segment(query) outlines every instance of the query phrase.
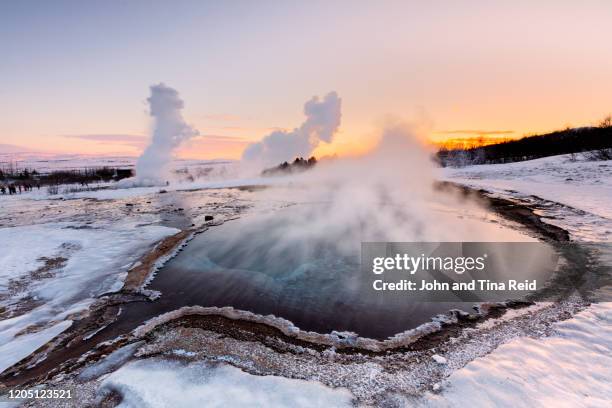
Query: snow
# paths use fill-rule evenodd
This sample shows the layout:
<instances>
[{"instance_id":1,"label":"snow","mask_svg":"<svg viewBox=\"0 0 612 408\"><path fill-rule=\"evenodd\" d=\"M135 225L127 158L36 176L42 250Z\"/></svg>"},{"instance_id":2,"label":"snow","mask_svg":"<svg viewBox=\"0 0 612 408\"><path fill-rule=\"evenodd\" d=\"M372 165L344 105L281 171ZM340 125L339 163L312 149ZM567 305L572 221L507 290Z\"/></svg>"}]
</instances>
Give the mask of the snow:
<instances>
[{"instance_id":1,"label":"snow","mask_svg":"<svg viewBox=\"0 0 612 408\"><path fill-rule=\"evenodd\" d=\"M146 187L140 187L120 188L115 183L110 185L110 188L98 190L72 193L67 193L57 196L68 199L79 198L90 198L102 200L119 199L138 197L142 197L147 195L156 194L161 190L170 191L186 191L200 189L210 189L231 188L263 185L272 183L278 181L259 177L259 178L230 179L224 180L212 180L178 183L172 183L168 186Z\"/></svg>"},{"instance_id":2,"label":"snow","mask_svg":"<svg viewBox=\"0 0 612 408\"><path fill-rule=\"evenodd\" d=\"M432 358L436 363L444 365L445 364L447 364L447 360L445 357L435 354L431 356L433 357Z\"/></svg>"},{"instance_id":3,"label":"snow","mask_svg":"<svg viewBox=\"0 0 612 408\"><path fill-rule=\"evenodd\" d=\"M534 160L503 164L476 165L459 168L443 168L443 178L449 180L484 189L511 194L534 195L549 201L560 203L607 219L612 221L612 161L587 161L583 159L572 161L569 155L558 155Z\"/></svg>"},{"instance_id":4,"label":"snow","mask_svg":"<svg viewBox=\"0 0 612 408\"><path fill-rule=\"evenodd\" d=\"M136 351L144 342L140 341L126 345L114 351L110 354L100 361L86 368L78 375L78 379L82 381L88 381L96 378L104 374L117 369L128 361Z\"/></svg>"},{"instance_id":5,"label":"snow","mask_svg":"<svg viewBox=\"0 0 612 408\"><path fill-rule=\"evenodd\" d=\"M553 336L542 338L520 337L502 345L488 355L473 361L463 368L456 371L440 386L422 400L409 402L414 405L442 407L479 406L553 406L564 407L587 406L609 406L612 399L612 302L601 302L592 305L570 319L556 324ZM444 179L478 188L528 204L534 204L546 222L557 225L569 231L573 241L609 242L612 231L612 161L572 160L569 154L528 161L505 164L481 165L443 169ZM599 260L609 266L609 250L605 249Z\"/></svg>"},{"instance_id":6,"label":"snow","mask_svg":"<svg viewBox=\"0 0 612 408\"><path fill-rule=\"evenodd\" d=\"M0 345L0 372L11 366L27 356L33 351L44 345L72 325L72 321L67 320L58 323L44 330L38 332L22 335L10 342Z\"/></svg>"},{"instance_id":7,"label":"snow","mask_svg":"<svg viewBox=\"0 0 612 408\"><path fill-rule=\"evenodd\" d=\"M187 191L201 189L212 189L231 188L266 185L286 182L288 180L281 178L271 178L256 177L249 178L218 180L205 180L190 182L173 182L167 186L141 187L130 187L122 188L119 183L113 182L100 183L92 184L88 187L79 187L72 184L60 185L58 188L58 194L53 195L49 195L46 187L42 187L40 190L36 189L32 191L14 195L0 195L0 202L4 203L21 203L23 199L36 200L63 199L84 199L111 200L126 199L140 197L144 197L156 194L163 190L168 192L173 191Z\"/></svg>"},{"instance_id":8,"label":"snow","mask_svg":"<svg viewBox=\"0 0 612 408\"><path fill-rule=\"evenodd\" d=\"M119 289L128 269L157 242L170 235L177 233L177 229L153 225L140 225L133 221L118 222L97 222L84 226L67 222L0 228L0 240L2 247L0 258L0 306L7 309L9 318L0 321L0 347L20 347L19 351L13 351L20 359L38 348L40 344L23 335L23 331L42 330L38 334L49 333L50 325L55 328L70 326L56 324L71 315L82 312L92 303L94 297L106 292Z\"/></svg>"},{"instance_id":9,"label":"snow","mask_svg":"<svg viewBox=\"0 0 612 408\"><path fill-rule=\"evenodd\" d=\"M474 360L465 367L453 373L441 387L441 395L428 394L420 404L424 406L461 407L467 406L476 407L496 406L501 407L534 406L574 407L581 406L602 407L609 406L612 399L612 302L606 302L593 305L570 319L556 324L556 333L548 338L540 339L521 337L503 345L487 356Z\"/></svg>"},{"instance_id":10,"label":"snow","mask_svg":"<svg viewBox=\"0 0 612 408\"><path fill-rule=\"evenodd\" d=\"M180 405L182 407L201 407L204 400L207 407L235 407L239 406L260 407L351 407L353 398L349 390L329 388L318 382L283 378L274 376L259 376L248 374L235 367L224 364L193 363L187 364L159 359L150 359L132 362L112 373L102 383L100 390L101 395L111 390L117 391L124 397L119 407L125 408L134 407L167 407Z\"/></svg>"},{"instance_id":11,"label":"snow","mask_svg":"<svg viewBox=\"0 0 612 408\"><path fill-rule=\"evenodd\" d=\"M65 171L107 167L118 168L133 168L138 157L132 156L98 155L78 154L63 154L32 152L4 152L0 151L0 166L12 166L18 169L34 169L41 173L45 173L53 171ZM175 158L172 163L173 169L183 169L187 168L229 163L232 161L226 160L213 160L181 159Z\"/></svg>"},{"instance_id":12,"label":"snow","mask_svg":"<svg viewBox=\"0 0 612 408\"><path fill-rule=\"evenodd\" d=\"M54 221L47 224L0 228L0 308L29 297L43 302L25 313L0 321L0 372L69 328L70 316L86 309L94 296L119 287L125 274L154 243L178 230L170 228L139 224L129 219L102 222L100 218L85 228L75 223ZM608 406L612 398L612 303L597 303L568 320L555 324L553 334L544 338L514 337L487 355L473 354L459 364L447 350L440 350L424 363L435 366L433 392L407 401L407 405L438 406ZM81 380L101 382L100 395L113 389L123 396L122 407L149 406L200 406L202 401L214 406L350 406L354 396L345 389L334 389L309 379L324 380L319 370L301 380L272 376L255 376L230 365L183 361L201 352L179 348L173 348L169 359L151 358L128 363L140 342L119 349L81 373ZM524 162L494 165L484 165L442 170L444 179L487 190L495 194L524 201L532 195L569 207L560 209L552 205L540 210L543 215L556 218L547 220L568 229L574 239L580 234L593 240L606 240L612 228L612 161L571 161L569 156L556 156ZM189 307L159 316L135 330L134 335L143 335L158 325L186 313L212 314L270 324L289 336L330 345L326 355L335 358L335 348L353 344L372 350L385 349L439 328L440 322L433 321L415 331L408 331L384 342L377 342L337 331L326 335L301 331L287 320L226 308ZM63 198L119 199L158 193L159 186L127 189L109 189L61 194ZM199 188L218 188L281 182L262 178L170 184L167 191L184 191ZM346 368L351 382L339 385L352 387L360 377L353 375L359 368L371 373L373 386L379 386L380 365L371 363ZM32 272L45 265L41 258L66 258L65 264L53 271L53 278L34 279ZM19 196L0 197L1 204L26 205L35 202L23 198L48 199L43 190ZM478 330L491 328L527 311L536 312L547 305L540 304L477 325ZM294 378L306 369L283 355L283 360L293 367L282 375ZM388 375L401 379L395 389L406 389L410 379L421 384L413 373L404 377L395 372ZM12 281L25 281L26 291L9 290ZM455 371L477 355L482 356ZM254 354L250 343L247 354Z\"/></svg>"},{"instance_id":13,"label":"snow","mask_svg":"<svg viewBox=\"0 0 612 408\"><path fill-rule=\"evenodd\" d=\"M37 297L51 301L55 304L64 304L80 297L85 293L85 297L91 296L87 289L100 293L112 287L118 278L118 270L125 272L131 264L135 262L152 244L170 235L177 233L178 229L159 226L139 226L134 223L116 223L108 225L91 225L86 228L76 228L69 223L51 223L39 225L25 226L0 229L0 240L3 244L3 255L0 259L0 290L7 291L9 280L27 276L35 269L44 265L41 258L66 258L66 263L52 279L37 281L28 290Z\"/></svg>"}]
</instances>

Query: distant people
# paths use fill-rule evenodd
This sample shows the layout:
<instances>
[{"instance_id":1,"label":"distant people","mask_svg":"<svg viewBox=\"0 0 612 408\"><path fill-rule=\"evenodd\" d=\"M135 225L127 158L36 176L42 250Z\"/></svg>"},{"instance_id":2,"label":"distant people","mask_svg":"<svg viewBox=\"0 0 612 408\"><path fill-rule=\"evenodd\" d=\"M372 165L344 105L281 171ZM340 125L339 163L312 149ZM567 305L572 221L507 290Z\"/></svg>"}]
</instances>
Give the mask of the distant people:
<instances>
[{"instance_id":1,"label":"distant people","mask_svg":"<svg viewBox=\"0 0 612 408\"><path fill-rule=\"evenodd\" d=\"M4 185L0 185L0 193L3 195L7 194L6 193L6 187Z\"/></svg>"},{"instance_id":2,"label":"distant people","mask_svg":"<svg viewBox=\"0 0 612 408\"><path fill-rule=\"evenodd\" d=\"M20 195L22 192L22 185L20 184L18 184L18 188Z\"/></svg>"}]
</instances>

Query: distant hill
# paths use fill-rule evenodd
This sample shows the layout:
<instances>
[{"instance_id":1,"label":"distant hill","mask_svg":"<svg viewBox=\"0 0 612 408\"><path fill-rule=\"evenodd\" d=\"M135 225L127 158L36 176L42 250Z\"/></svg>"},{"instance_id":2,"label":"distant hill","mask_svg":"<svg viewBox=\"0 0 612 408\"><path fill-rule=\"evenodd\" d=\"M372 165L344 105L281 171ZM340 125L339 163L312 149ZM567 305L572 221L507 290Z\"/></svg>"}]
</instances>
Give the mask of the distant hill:
<instances>
[{"instance_id":1,"label":"distant hill","mask_svg":"<svg viewBox=\"0 0 612 408\"><path fill-rule=\"evenodd\" d=\"M594 127L585 127L568 129L545 134L525 137L515 140L473 148L463 149L440 149L436 155L437 161L444 167L449 166L453 167L474 164L484 164L503 163L530 160L548 156L595 151L591 154L593 159L612 159L612 125L609 120L602 122L602 126Z\"/></svg>"}]
</instances>

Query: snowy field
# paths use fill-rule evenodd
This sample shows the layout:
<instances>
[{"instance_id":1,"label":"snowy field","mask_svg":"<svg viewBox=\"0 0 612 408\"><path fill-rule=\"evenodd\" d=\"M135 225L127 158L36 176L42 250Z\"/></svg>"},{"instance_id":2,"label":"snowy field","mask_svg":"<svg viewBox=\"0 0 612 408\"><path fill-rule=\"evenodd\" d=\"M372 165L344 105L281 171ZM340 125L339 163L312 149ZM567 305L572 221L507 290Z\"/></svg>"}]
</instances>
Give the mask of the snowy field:
<instances>
[{"instance_id":1,"label":"snowy field","mask_svg":"<svg viewBox=\"0 0 612 408\"><path fill-rule=\"evenodd\" d=\"M518 406L541 407L609 407L612 400L612 303L595 304L568 320L556 324L554 334L544 338L521 337L503 345L487 356L475 360L451 375L438 390L439 394L429 393L418 405L436 407L483 407L492 406L509 408Z\"/></svg>"},{"instance_id":2,"label":"snowy field","mask_svg":"<svg viewBox=\"0 0 612 408\"><path fill-rule=\"evenodd\" d=\"M515 407L513 406L604 407L612 404L612 302L596 303L567 321L557 323L553 336L542 338L519 338L503 345L487 356L477 359L451 375L435 393L431 393L423 400L418 401L419 405L436 407L485 406ZM612 231L612 161L599 161L571 160L569 154L516 163L468 166L461 168L445 168L443 173L446 180L486 190L501 196L513 198L524 203L537 203L542 208L540 212L548 221L569 230L573 239L583 241L609 242ZM563 206L550 205L546 202L559 203ZM612 259L608 253L607 262Z\"/></svg>"},{"instance_id":3,"label":"snowy field","mask_svg":"<svg viewBox=\"0 0 612 408\"><path fill-rule=\"evenodd\" d=\"M228 181L204 181L170 185L167 194L160 194L160 188L107 189L61 194L51 198L43 191L0 199L4 212L0 217L0 317L0 371L9 367L70 327L74 319L86 312L96 296L120 288L128 270L161 240L178 232L173 218L179 205L190 211L199 207L221 211L224 204L243 205L244 196L236 192L192 193L195 189L264 184L262 179L235 179ZM555 324L544 336L511 338L489 354L474 359L462 368L443 370L447 375L421 396L399 394L392 399L400 406L454 407L459 406L609 406L612 400L612 302L602 302L591 306L569 319ZM173 360L156 357L129 361L137 346L112 353L101 365L91 366L80 373L87 386L94 386L89 394L101 398L122 395L121 407L165 407L178 400L185 402L180 406L194 406L204 398L213 406L237 406L243 402L253 406L351 406L356 398L348 389L324 386L315 375L307 381L276 376L251 375L232 364ZM443 179L486 190L493 194L538 206L538 211L547 221L567 229L575 240L609 242L612 226L612 162L571 161L568 156L555 156L526 162L441 169ZM194 211L187 217L201 223L205 210ZM383 373L378 365L372 364L371 381ZM435 363L446 368L447 358L436 355ZM178 357L189 357L192 351L176 350ZM368 364L359 369L368 370Z\"/></svg>"},{"instance_id":4,"label":"snowy field","mask_svg":"<svg viewBox=\"0 0 612 408\"><path fill-rule=\"evenodd\" d=\"M71 321L87 314L88 309L99 295L120 290L129 269L138 265L140 259L164 239L181 231L175 225L190 225L194 222L203 223L205 214L210 214L217 201L230 203L238 197L237 192L216 192L202 196L197 193L183 197L178 193L159 194L158 188L134 196L132 189L109 190L128 194L118 194L119 198L90 197L86 199L72 196L48 196L44 189L26 194L0 197L0 241L2 245L0 249L0 373L71 327ZM216 211L220 218L225 213L233 214L232 205ZM93 195L107 190L88 192Z\"/></svg>"},{"instance_id":5,"label":"snowy field","mask_svg":"<svg viewBox=\"0 0 612 408\"><path fill-rule=\"evenodd\" d=\"M133 156L108 156L73 154L49 154L33 152L9 153L4 153L0 151L0 168L11 166L19 170L24 169L35 169L41 173L46 173L54 171L81 170L87 168L99 168L103 167L120 168L134 168L137 157ZM203 160L175 159L172 164L175 169L186 169L206 165L228 163L228 160Z\"/></svg>"},{"instance_id":6,"label":"snowy field","mask_svg":"<svg viewBox=\"0 0 612 408\"><path fill-rule=\"evenodd\" d=\"M589 241L609 242L612 231L612 161L588 161L580 157L573 161L570 155L559 155L528 161L505 164L477 165L458 168L444 168L442 174L443 179L482 189L528 203L538 198L547 201L543 204L550 207L546 212L548 216L558 220L559 226L574 232L574 238ZM555 208L551 203L557 203L567 207L563 209Z\"/></svg>"},{"instance_id":7,"label":"snowy field","mask_svg":"<svg viewBox=\"0 0 612 408\"><path fill-rule=\"evenodd\" d=\"M0 372L17 362L70 326L70 317L85 312L96 296L106 292L119 290L127 270L157 242L179 231L175 228L153 225L141 225L127 221L120 223L95 222L84 227L69 223L53 223L0 229L0 240L3 252L0 258L0 302L3 318L0 322Z\"/></svg>"},{"instance_id":8,"label":"snowy field","mask_svg":"<svg viewBox=\"0 0 612 408\"><path fill-rule=\"evenodd\" d=\"M534 160L504 164L477 165L458 168L444 168L444 178L493 191L502 191L510 194L525 195L534 195L549 201L556 202L612 220L612 161L588 161L579 157L572 161L570 155L559 155Z\"/></svg>"}]
</instances>

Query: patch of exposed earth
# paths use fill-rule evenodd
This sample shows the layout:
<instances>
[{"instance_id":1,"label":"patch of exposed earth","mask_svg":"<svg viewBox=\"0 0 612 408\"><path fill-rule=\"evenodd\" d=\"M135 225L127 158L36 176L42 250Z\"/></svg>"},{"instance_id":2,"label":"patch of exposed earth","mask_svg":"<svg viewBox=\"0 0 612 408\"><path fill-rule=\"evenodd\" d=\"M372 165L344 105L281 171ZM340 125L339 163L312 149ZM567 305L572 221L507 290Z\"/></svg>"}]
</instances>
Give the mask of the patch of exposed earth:
<instances>
[{"instance_id":1,"label":"patch of exposed earth","mask_svg":"<svg viewBox=\"0 0 612 408\"><path fill-rule=\"evenodd\" d=\"M45 302L41 299L37 298L28 293L31 286L43 280L53 279L56 275L66 264L71 253L79 249L77 245L73 243L63 243L58 249L57 253L53 257L42 256L37 261L42 264L38 268L23 276L9 280L5 291L0 292L0 304L5 304L0 311L0 320L8 319L22 315L31 311Z\"/></svg>"}]
</instances>

